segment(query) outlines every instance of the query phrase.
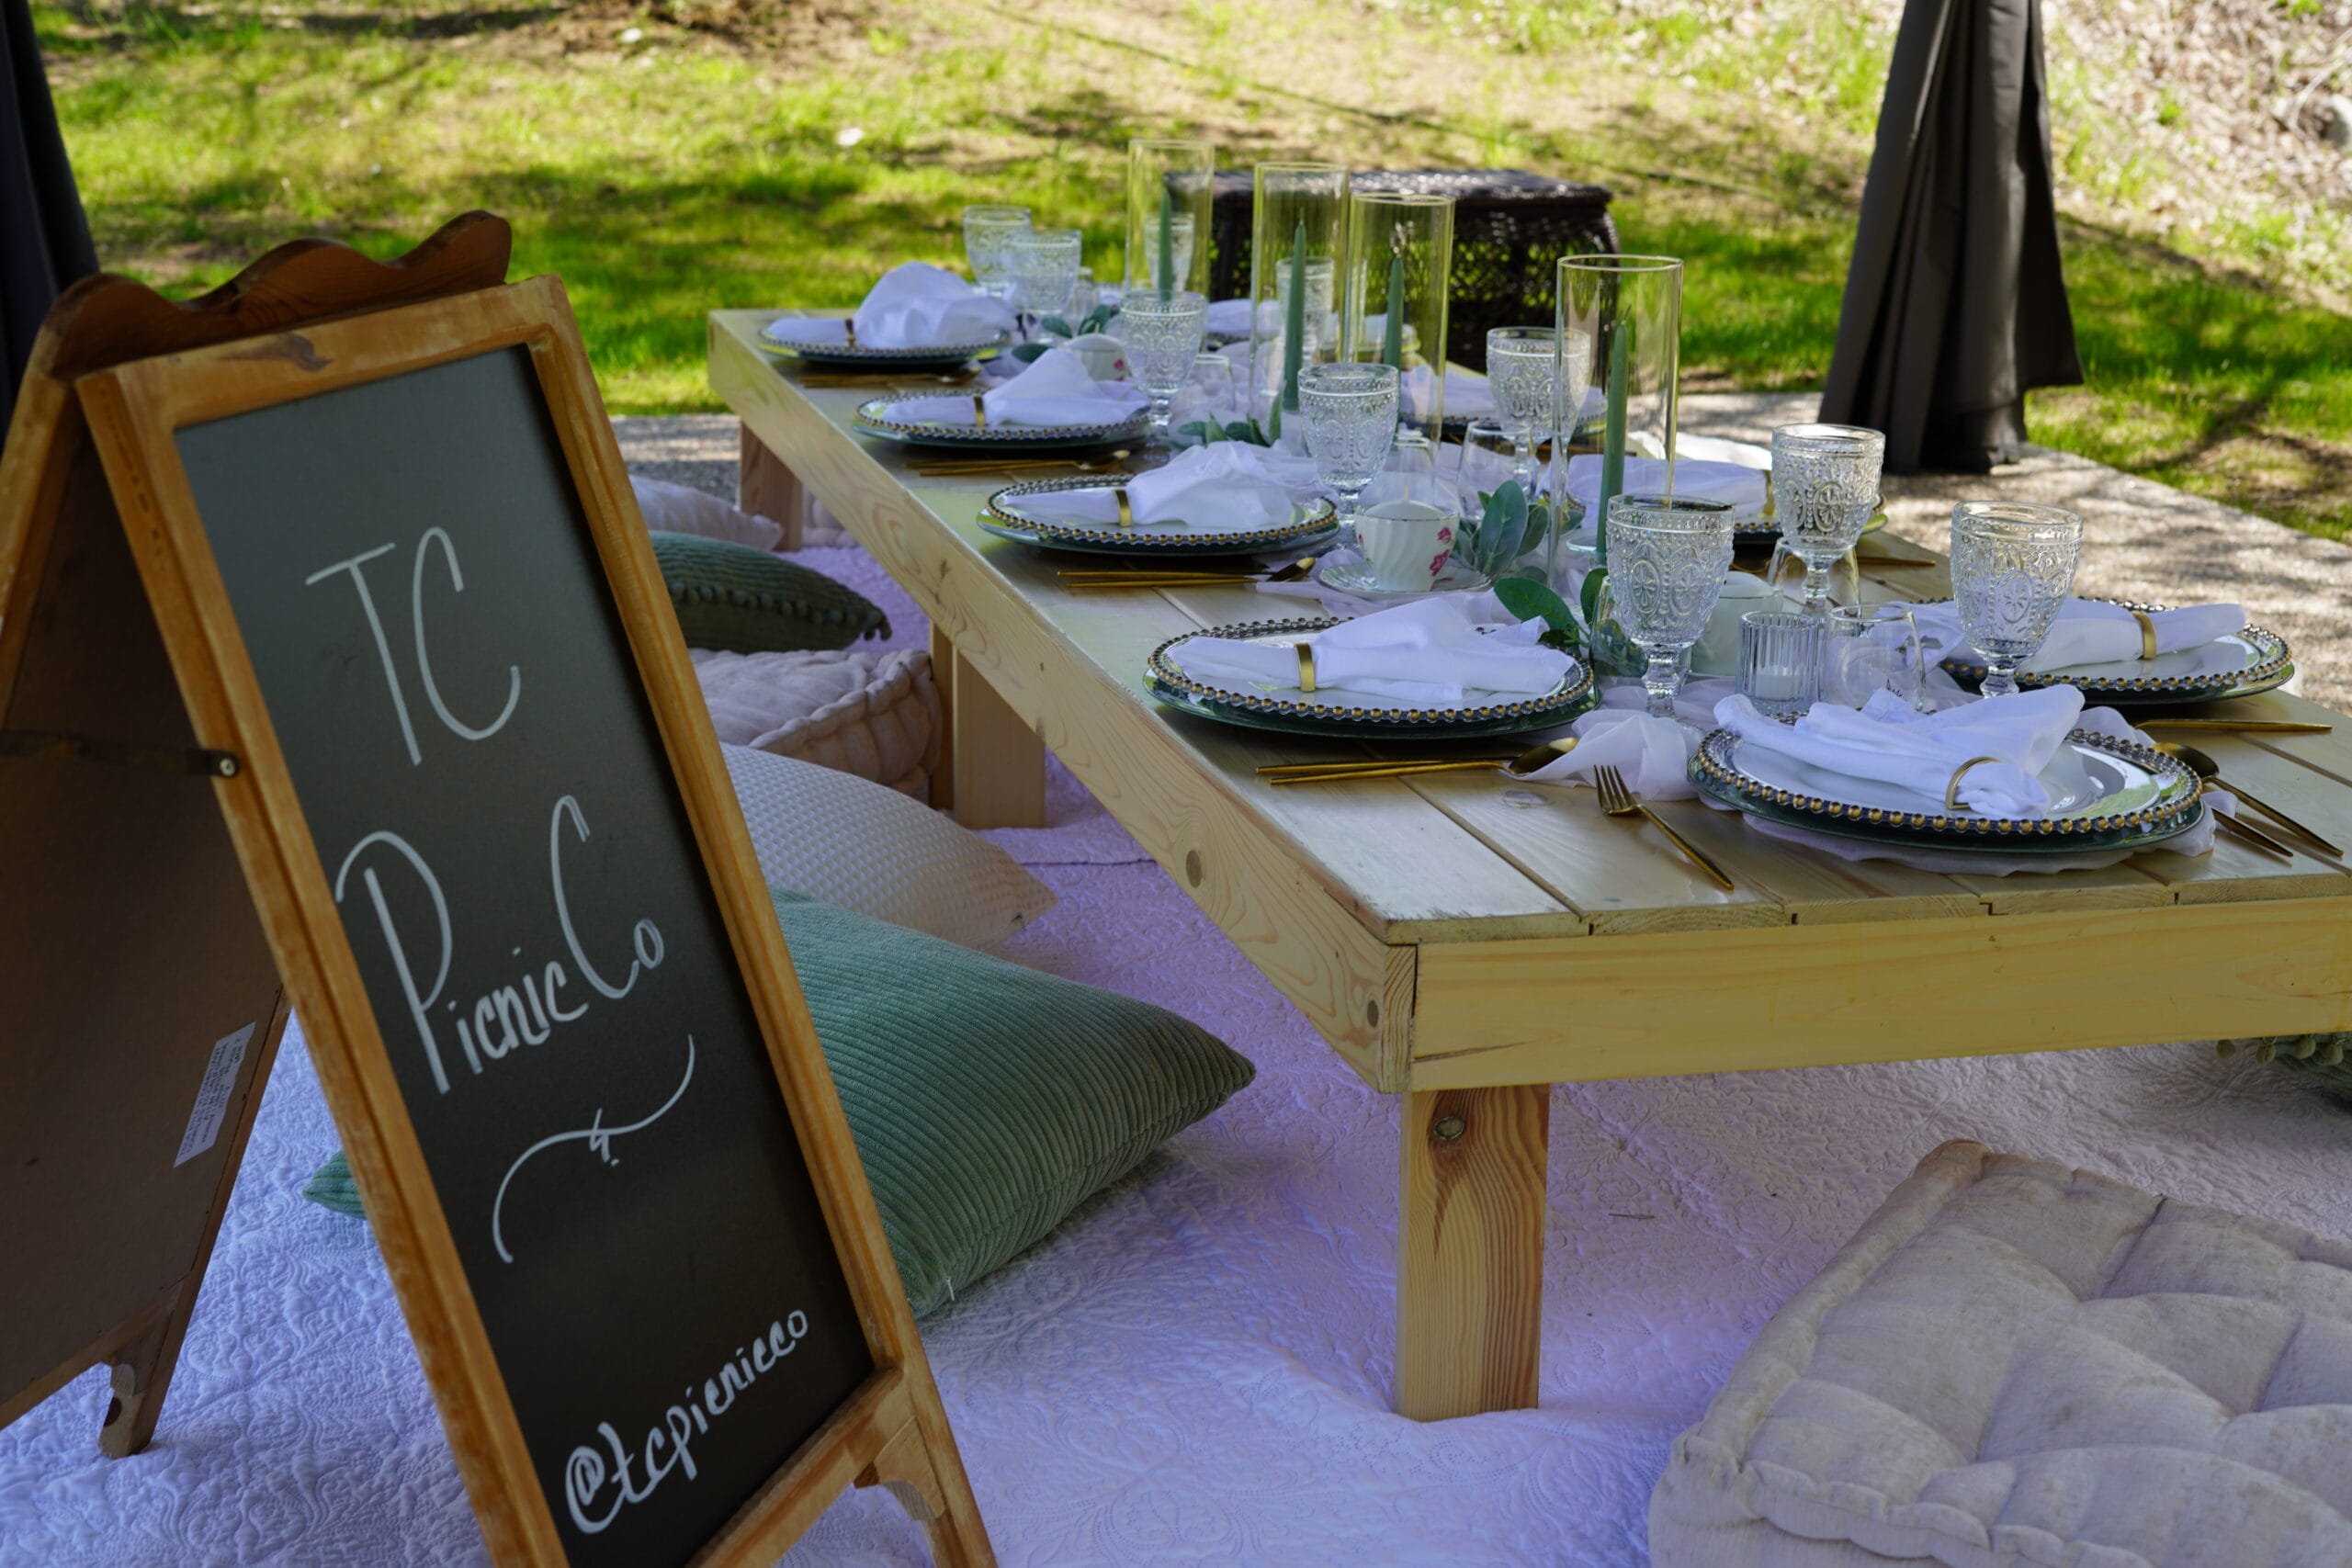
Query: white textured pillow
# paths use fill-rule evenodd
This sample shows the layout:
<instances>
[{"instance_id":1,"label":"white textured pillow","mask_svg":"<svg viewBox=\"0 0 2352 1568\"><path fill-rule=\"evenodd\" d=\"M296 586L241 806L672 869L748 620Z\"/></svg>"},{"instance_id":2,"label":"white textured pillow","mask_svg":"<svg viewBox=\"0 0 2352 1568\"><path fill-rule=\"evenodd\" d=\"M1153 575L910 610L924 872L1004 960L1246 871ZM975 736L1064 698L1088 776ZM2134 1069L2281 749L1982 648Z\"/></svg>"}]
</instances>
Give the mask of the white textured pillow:
<instances>
[{"instance_id":1,"label":"white textured pillow","mask_svg":"<svg viewBox=\"0 0 2352 1568\"><path fill-rule=\"evenodd\" d=\"M649 531L679 533L743 544L765 551L774 551L783 540L785 528L774 520L748 513L722 499L675 483L633 475L630 481Z\"/></svg>"},{"instance_id":2,"label":"white textured pillow","mask_svg":"<svg viewBox=\"0 0 2352 1568\"><path fill-rule=\"evenodd\" d=\"M733 745L721 746L765 881L812 898L967 946L983 947L1003 941L1054 907L1057 897L1003 851L915 800L877 784L813 763Z\"/></svg>"},{"instance_id":3,"label":"white textured pillow","mask_svg":"<svg viewBox=\"0 0 2352 1568\"><path fill-rule=\"evenodd\" d=\"M941 744L939 698L925 650L807 650L747 653L690 649L719 740L816 763L880 783L918 800L928 800Z\"/></svg>"}]
</instances>

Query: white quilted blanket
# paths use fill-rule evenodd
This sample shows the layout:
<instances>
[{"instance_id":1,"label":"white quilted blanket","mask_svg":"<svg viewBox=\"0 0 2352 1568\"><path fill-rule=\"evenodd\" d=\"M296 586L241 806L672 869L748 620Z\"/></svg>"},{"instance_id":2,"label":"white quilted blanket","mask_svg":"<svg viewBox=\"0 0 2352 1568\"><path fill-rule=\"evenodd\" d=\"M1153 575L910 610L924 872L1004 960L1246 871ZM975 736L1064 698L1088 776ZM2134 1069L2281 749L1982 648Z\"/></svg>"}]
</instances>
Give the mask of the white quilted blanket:
<instances>
[{"instance_id":1,"label":"white quilted blanket","mask_svg":"<svg viewBox=\"0 0 2352 1568\"><path fill-rule=\"evenodd\" d=\"M1672 1437L1696 1418L1749 1339L1930 1147L1951 1136L2106 1171L2135 1185L2336 1233L2352 1179L2352 1117L2244 1056L2222 1063L2206 1044L1566 1087L1555 1092L1542 1408L1426 1427L1390 1415L1397 1128L1394 1103L1370 1094L1175 887L1061 780L1054 827L1001 838L1062 900L1007 950L1020 961L1146 997L1196 1018L1259 1064L1256 1084L1077 1215L1057 1234L925 1324L926 1338L1001 1560L1009 1565L1640 1565L1645 1506ZM299 1038L288 1036L153 1448L122 1462L96 1455L103 1375L88 1373L0 1435L0 1563L9 1568L180 1568L198 1563L432 1565L481 1563L481 1541L368 1230L299 1200L295 1189L336 1141ZM841 1501L786 1561L866 1568L926 1562L918 1536L884 1495ZM903 598L861 578L911 646L923 626Z\"/></svg>"}]
</instances>

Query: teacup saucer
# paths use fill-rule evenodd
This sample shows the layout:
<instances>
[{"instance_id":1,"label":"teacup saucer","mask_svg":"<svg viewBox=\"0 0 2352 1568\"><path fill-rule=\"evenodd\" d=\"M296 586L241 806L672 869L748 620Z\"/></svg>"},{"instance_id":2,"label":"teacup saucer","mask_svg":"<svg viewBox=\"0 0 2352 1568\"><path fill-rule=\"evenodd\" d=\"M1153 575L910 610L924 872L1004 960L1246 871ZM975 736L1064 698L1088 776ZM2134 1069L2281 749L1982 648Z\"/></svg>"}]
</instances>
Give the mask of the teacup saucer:
<instances>
[{"instance_id":1,"label":"teacup saucer","mask_svg":"<svg viewBox=\"0 0 2352 1568\"><path fill-rule=\"evenodd\" d=\"M1361 560L1330 562L1318 570L1317 581L1334 590L1364 598L1411 598L1426 592L1468 592L1490 587L1493 580L1459 561L1450 560L1429 590L1401 589L1380 585L1372 576L1368 568Z\"/></svg>"}]
</instances>

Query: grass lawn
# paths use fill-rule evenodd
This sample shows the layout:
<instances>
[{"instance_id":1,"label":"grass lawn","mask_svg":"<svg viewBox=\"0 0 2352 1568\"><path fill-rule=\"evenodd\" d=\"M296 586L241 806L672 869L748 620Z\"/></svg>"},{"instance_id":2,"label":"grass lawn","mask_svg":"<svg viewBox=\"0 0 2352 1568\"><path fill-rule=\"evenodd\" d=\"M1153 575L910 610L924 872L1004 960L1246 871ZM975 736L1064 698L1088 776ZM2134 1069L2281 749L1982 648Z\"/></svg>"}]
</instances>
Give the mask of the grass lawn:
<instances>
[{"instance_id":1,"label":"grass lawn","mask_svg":"<svg viewBox=\"0 0 2352 1568\"><path fill-rule=\"evenodd\" d=\"M563 276L614 412L667 412L716 407L702 381L703 310L716 305L846 302L897 259L959 260L958 209L968 199L1013 199L1086 230L1097 273L1114 276L1124 144L1131 135L1191 130L1215 139L1228 167L1281 152L1387 166L1508 164L1611 185L1624 244L1690 260L1683 355L1690 388L1815 387L1825 374L1890 32L1868 7L1712 0L1571 0L1487 8L1398 0L1295 0L1281 7L1199 0L1129 0L1118 7L956 0L842 10L750 0L458 8L439 0L311 0L307 8L236 0L187 8L36 3L35 14L103 260L180 295L209 287L274 242L324 231L379 254L400 251L453 211L485 206L514 221L518 270ZM2065 227L2066 261L2089 386L2035 394L2029 412L2036 438L2338 538L2352 521L2352 320L2274 285L2133 237L2127 217Z\"/></svg>"}]
</instances>

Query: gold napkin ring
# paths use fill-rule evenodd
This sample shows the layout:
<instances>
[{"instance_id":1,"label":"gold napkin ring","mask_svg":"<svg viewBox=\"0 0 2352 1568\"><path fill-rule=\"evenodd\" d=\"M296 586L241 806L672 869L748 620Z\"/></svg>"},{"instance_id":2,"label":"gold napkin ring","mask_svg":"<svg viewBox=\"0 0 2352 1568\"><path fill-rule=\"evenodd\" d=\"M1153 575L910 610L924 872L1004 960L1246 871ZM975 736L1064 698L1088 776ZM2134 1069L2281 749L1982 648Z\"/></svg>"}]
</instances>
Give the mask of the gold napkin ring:
<instances>
[{"instance_id":1,"label":"gold napkin ring","mask_svg":"<svg viewBox=\"0 0 2352 1568\"><path fill-rule=\"evenodd\" d=\"M1944 797L1946 810L1956 812L1964 809L1958 804L1957 792L1963 776L1975 766L1984 763L1997 762L1999 758L1985 755L1972 758L1961 764L1953 773L1948 784Z\"/></svg>"},{"instance_id":2,"label":"gold napkin ring","mask_svg":"<svg viewBox=\"0 0 2352 1568\"><path fill-rule=\"evenodd\" d=\"M2141 658L2144 660L2154 660L2158 655L2158 646L2155 627L2150 614L2138 610L2132 610L2129 612L2139 624L2142 637L2142 648Z\"/></svg>"},{"instance_id":3,"label":"gold napkin ring","mask_svg":"<svg viewBox=\"0 0 2352 1568\"><path fill-rule=\"evenodd\" d=\"M982 394L974 393L972 399L975 414L975 428L983 427L987 424L984 402Z\"/></svg>"},{"instance_id":4,"label":"gold napkin ring","mask_svg":"<svg viewBox=\"0 0 2352 1568\"><path fill-rule=\"evenodd\" d=\"M1298 667L1298 685L1302 694L1311 694L1317 691L1317 674L1311 644L1305 640L1295 645Z\"/></svg>"},{"instance_id":5,"label":"gold napkin ring","mask_svg":"<svg viewBox=\"0 0 2352 1568\"><path fill-rule=\"evenodd\" d=\"M1114 496L1117 509L1117 525L1124 528L1133 525L1134 518L1128 491L1123 487L1114 487Z\"/></svg>"}]
</instances>

